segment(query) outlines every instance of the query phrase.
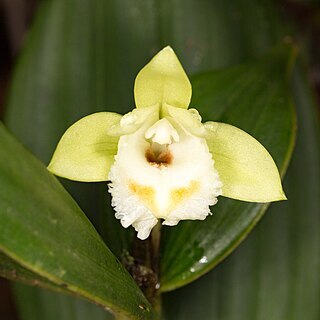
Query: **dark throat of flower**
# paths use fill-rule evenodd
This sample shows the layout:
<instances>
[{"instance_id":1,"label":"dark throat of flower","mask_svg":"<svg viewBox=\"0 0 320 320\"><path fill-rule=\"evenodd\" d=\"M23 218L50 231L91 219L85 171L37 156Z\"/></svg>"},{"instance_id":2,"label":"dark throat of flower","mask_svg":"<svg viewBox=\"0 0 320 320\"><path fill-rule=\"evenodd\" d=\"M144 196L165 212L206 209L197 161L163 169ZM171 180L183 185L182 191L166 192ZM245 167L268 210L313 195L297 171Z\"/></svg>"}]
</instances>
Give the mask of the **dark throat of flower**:
<instances>
[{"instance_id":1,"label":"dark throat of flower","mask_svg":"<svg viewBox=\"0 0 320 320\"><path fill-rule=\"evenodd\" d=\"M145 157L146 159L149 163L158 167L167 166L171 164L173 159L173 158L172 154L168 148L168 145L162 145L153 142L150 146L145 152Z\"/></svg>"}]
</instances>

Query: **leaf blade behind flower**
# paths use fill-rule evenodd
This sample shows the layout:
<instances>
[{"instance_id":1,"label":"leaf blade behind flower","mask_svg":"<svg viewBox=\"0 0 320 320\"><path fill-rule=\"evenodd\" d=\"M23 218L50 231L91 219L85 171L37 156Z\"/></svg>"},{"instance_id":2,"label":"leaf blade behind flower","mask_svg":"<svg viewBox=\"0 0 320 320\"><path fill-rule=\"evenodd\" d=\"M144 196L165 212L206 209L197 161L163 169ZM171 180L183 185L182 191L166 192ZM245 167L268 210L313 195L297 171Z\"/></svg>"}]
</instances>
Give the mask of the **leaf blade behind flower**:
<instances>
[{"instance_id":1,"label":"leaf blade behind flower","mask_svg":"<svg viewBox=\"0 0 320 320\"><path fill-rule=\"evenodd\" d=\"M274 320L319 319L320 308L318 302L320 297L318 268L320 260L319 244L320 236L320 202L319 193L320 189L319 172L320 167L319 128L319 120L313 97L303 72L296 70L293 79L294 98L296 102L299 124L296 147L288 171L283 183L290 201L272 205L263 219L253 231L249 238L242 243L234 253L214 269L197 281L176 291L165 294L164 301L167 319L194 319L195 317L204 319L244 320L270 319Z\"/></svg>"},{"instance_id":2,"label":"leaf blade behind flower","mask_svg":"<svg viewBox=\"0 0 320 320\"><path fill-rule=\"evenodd\" d=\"M13 260L22 267L19 271L30 282L34 273L37 275L34 280L40 285L61 291L66 291L71 294L83 297L105 308L110 309L115 313L119 313L134 318L151 317L151 307L131 277L117 259L105 245L100 237L79 207L57 180L48 172L46 168L17 142L1 123L0 128L0 144L1 148L0 163L0 222L0 251L7 256L8 260L0 260L0 264L6 263L7 267L0 267L8 273L8 267L16 270Z\"/></svg>"},{"instance_id":3,"label":"leaf blade behind flower","mask_svg":"<svg viewBox=\"0 0 320 320\"><path fill-rule=\"evenodd\" d=\"M204 119L228 123L246 131L263 144L273 157L282 175L286 169L293 149L295 134L295 115L288 89L287 78L287 66L294 53L294 49L281 47L276 49L261 60L227 69L198 75L192 78L194 96L191 106L196 105ZM224 198L220 198L218 204L212 208L213 215L202 221L191 221L181 222L175 230L165 229L162 254L162 291L169 291L193 281L212 268L234 250L237 245L241 242L260 219L267 208L268 204L247 203Z\"/></svg>"}]
</instances>

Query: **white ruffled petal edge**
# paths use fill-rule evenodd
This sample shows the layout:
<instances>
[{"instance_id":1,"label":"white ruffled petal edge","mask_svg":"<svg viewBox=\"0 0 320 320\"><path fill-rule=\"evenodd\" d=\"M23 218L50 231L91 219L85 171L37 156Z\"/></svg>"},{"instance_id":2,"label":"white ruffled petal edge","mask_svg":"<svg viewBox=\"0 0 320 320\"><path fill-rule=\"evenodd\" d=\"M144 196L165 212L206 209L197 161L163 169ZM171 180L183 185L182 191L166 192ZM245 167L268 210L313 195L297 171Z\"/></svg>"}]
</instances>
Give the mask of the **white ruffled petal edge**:
<instances>
[{"instance_id":1,"label":"white ruffled petal edge","mask_svg":"<svg viewBox=\"0 0 320 320\"><path fill-rule=\"evenodd\" d=\"M164 219L163 224L170 226L176 225L181 220L204 220L210 212L209 206L215 205L220 194L222 185L217 172L214 168L214 162L204 139L179 130L179 141L173 141L166 147L171 157L169 163L153 163L147 158L146 153L151 144L145 137L147 128L141 128L133 134L122 136L119 141L118 153L115 158L115 162L110 171L109 176L110 181L109 191L112 195L112 205L116 212L116 217L126 229L131 224L138 233L138 239L146 239L159 219Z\"/></svg>"},{"instance_id":2,"label":"white ruffled petal edge","mask_svg":"<svg viewBox=\"0 0 320 320\"><path fill-rule=\"evenodd\" d=\"M115 209L116 212L115 217L120 220L123 227L126 228L132 225L138 233L138 239L144 240L148 237L153 227L157 224L158 220L146 206L141 203L136 195L132 194L124 183L121 183L121 179L118 175L118 168L114 166L111 170L109 175L109 179L114 182L109 184L109 191L112 195L112 200L111 204Z\"/></svg>"}]
</instances>

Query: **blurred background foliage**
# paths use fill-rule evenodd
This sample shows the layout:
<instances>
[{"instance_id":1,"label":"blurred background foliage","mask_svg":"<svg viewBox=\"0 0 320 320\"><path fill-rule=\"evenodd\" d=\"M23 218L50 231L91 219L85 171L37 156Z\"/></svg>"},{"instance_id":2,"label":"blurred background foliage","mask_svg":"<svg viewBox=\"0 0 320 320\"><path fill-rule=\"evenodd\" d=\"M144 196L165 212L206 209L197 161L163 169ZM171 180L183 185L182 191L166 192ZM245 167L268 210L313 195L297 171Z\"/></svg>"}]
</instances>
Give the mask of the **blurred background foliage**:
<instances>
[{"instance_id":1,"label":"blurred background foliage","mask_svg":"<svg viewBox=\"0 0 320 320\"><path fill-rule=\"evenodd\" d=\"M91 106L91 113L106 106L121 107L117 111L124 112L132 108L132 85L136 73L152 54L168 43L174 47L187 71L193 73L232 66L259 57L280 42L295 42L300 49L299 61L292 80L293 98L297 106L299 127L296 150L285 181L285 189L290 201L272 206L257 227L232 255L201 279L185 287L164 295L165 315L168 319L277 319L319 319L320 281L318 271L320 266L319 173L319 153L318 110L313 107L320 102L320 2L315 0L286 1L258 0L165 0L161 1L123 0L70 0L69 5L63 6L61 0L0 0L0 101L2 117L6 113L6 120L12 131L42 160L47 163L55 142L68 125L88 112L82 102L92 93L96 98L95 105ZM73 92L79 92L79 98L72 114L65 114L64 120L52 123L48 116L44 119L36 108L33 114L27 109L14 119L15 97L11 97L8 104L9 86L13 78L13 70L19 60L21 50L27 53L22 58L27 59L28 49L33 46L32 39L26 40L30 26L47 37L37 52L40 68L33 71L43 85L41 94L46 94L49 108L51 90L42 75L43 71L50 74L52 65L46 65L47 61L58 59L54 52L47 51L53 43L59 48L65 44L67 49L86 50L88 59L74 62L77 56L72 50L60 51L66 56L59 68L66 70L72 79L82 79L86 69L95 68L96 77L104 77L108 87L96 87L96 78L78 82L87 87L71 87L71 79L66 79L66 87L61 100L66 104ZM9 320L66 319L109 319L109 314L85 302L42 290L14 284L14 291L7 281L0 279L0 318ZM109 202L99 186L81 187L65 183L86 212L101 212L101 207ZM103 214L89 216L105 241L113 244L112 250L116 253L120 250L112 239L119 231L112 229L99 229ZM36 29L42 22L42 12L50 12L46 30ZM49 126L57 126L52 136L42 138L41 133ZM92 209L91 196L97 192L103 200ZM63 40L55 38L57 28L65 32ZM24 87L19 88L21 96L28 90L28 80ZM89 57L94 54L98 65L92 65ZM82 28L82 24L93 26L88 34L88 28ZM126 235L120 239L126 244ZM108 57L100 56L108 51ZM12 109L6 111L6 104ZM30 131L36 125L37 131ZM52 113L52 118L60 116ZM57 82L65 81L61 77ZM66 11L60 12L62 6Z\"/></svg>"}]
</instances>

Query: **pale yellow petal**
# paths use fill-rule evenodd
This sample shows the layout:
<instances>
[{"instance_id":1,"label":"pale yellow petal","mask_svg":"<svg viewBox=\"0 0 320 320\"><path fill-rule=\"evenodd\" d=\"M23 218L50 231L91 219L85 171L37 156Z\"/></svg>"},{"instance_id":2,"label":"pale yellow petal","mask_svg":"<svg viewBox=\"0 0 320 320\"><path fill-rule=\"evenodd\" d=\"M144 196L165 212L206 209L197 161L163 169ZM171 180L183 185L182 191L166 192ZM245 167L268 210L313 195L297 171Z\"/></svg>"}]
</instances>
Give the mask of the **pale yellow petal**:
<instances>
[{"instance_id":1,"label":"pale yellow petal","mask_svg":"<svg viewBox=\"0 0 320 320\"><path fill-rule=\"evenodd\" d=\"M183 108L187 108L190 102L192 90L190 82L186 74L177 57L171 47L168 46L159 52L139 73L136 78L134 90L135 100L137 108L146 107L159 104L158 105L162 106L166 103L173 106Z\"/></svg>"},{"instance_id":2,"label":"pale yellow petal","mask_svg":"<svg viewBox=\"0 0 320 320\"><path fill-rule=\"evenodd\" d=\"M218 172L222 185L222 195L230 198L252 202L268 202L281 200L285 200L286 198L282 188L280 176L276 164L266 149L254 138L242 130L227 124L215 122L209 122L205 124L207 144L215 162L215 167Z\"/></svg>"},{"instance_id":3,"label":"pale yellow petal","mask_svg":"<svg viewBox=\"0 0 320 320\"><path fill-rule=\"evenodd\" d=\"M117 152L117 147L119 138L107 134L110 127L119 123L121 119L121 115L115 113L101 112L84 117L67 129L58 144L48 168L53 174L72 180L88 182L101 181L107 181L109 170L114 161L114 157Z\"/></svg>"}]
</instances>

